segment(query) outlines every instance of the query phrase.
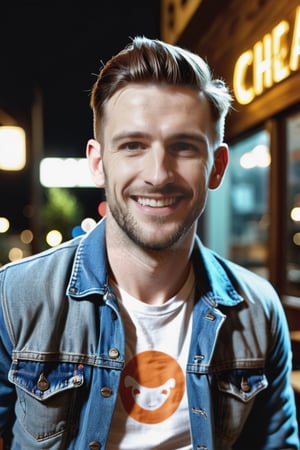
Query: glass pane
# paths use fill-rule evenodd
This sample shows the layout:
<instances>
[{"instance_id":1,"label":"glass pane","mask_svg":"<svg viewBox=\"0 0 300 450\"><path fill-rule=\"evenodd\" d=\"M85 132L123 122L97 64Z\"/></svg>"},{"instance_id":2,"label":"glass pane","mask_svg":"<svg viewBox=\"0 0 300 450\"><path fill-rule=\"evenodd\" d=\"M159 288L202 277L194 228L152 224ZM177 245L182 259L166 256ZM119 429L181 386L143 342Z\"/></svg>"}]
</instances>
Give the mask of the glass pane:
<instances>
[{"instance_id":1,"label":"glass pane","mask_svg":"<svg viewBox=\"0 0 300 450\"><path fill-rule=\"evenodd\" d=\"M269 173L271 161L269 147L269 135L267 131L262 130L235 144L231 149L232 154L230 171L231 179L231 214L232 218L231 227L231 240L230 244L231 252L231 258L243 265L267 276L267 247L269 223L268 199L269 195Z\"/></svg>"},{"instance_id":2,"label":"glass pane","mask_svg":"<svg viewBox=\"0 0 300 450\"><path fill-rule=\"evenodd\" d=\"M287 274L288 290L292 293L300 293L300 113L299 113L287 119L287 152L288 156L287 175L287 204L288 208L287 243Z\"/></svg>"},{"instance_id":3,"label":"glass pane","mask_svg":"<svg viewBox=\"0 0 300 450\"><path fill-rule=\"evenodd\" d=\"M230 146L230 159L228 169L221 187L216 191L210 191L209 196L206 230L207 245L219 253L268 278L267 265L267 246L269 226L269 212L268 208L270 160L269 141L269 132L262 130Z\"/></svg>"}]
</instances>

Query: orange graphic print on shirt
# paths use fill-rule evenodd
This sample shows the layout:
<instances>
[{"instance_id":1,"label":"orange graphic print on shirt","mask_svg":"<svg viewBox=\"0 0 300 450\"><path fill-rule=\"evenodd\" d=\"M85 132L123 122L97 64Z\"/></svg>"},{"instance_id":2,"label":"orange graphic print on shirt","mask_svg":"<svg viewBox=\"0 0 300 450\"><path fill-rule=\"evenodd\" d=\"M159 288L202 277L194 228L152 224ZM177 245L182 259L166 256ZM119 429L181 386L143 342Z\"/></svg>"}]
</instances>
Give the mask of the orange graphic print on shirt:
<instances>
[{"instance_id":1,"label":"orange graphic print on shirt","mask_svg":"<svg viewBox=\"0 0 300 450\"><path fill-rule=\"evenodd\" d=\"M178 407L182 399L185 388L185 379L184 374L180 366L175 359L165 353L158 351L146 351L136 355L126 366L123 372L120 385L120 396L125 409L132 418L139 422L147 424L154 424L162 422L172 415Z\"/></svg>"}]
</instances>

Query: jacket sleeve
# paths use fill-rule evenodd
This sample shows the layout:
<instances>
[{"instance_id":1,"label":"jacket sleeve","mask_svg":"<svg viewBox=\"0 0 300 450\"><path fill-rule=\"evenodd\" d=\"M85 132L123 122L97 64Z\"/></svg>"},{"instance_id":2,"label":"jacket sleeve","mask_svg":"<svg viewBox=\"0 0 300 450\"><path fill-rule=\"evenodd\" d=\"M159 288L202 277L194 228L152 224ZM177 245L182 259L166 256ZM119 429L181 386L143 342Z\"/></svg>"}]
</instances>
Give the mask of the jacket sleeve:
<instances>
[{"instance_id":1,"label":"jacket sleeve","mask_svg":"<svg viewBox=\"0 0 300 450\"><path fill-rule=\"evenodd\" d=\"M8 375L11 365L11 354L13 345L9 336L4 318L4 302L3 283L2 283L5 271L0 272L0 362L1 360L0 367L0 435L4 440L5 444L5 448L10 448L6 446L10 440L11 436L11 431L14 420L14 407L16 396L14 387L8 380Z\"/></svg>"},{"instance_id":2,"label":"jacket sleeve","mask_svg":"<svg viewBox=\"0 0 300 450\"><path fill-rule=\"evenodd\" d=\"M292 364L291 346L288 327L286 319L281 303L275 293L271 302L268 306L269 315L268 319L269 327L268 333L270 342L265 370L269 385L267 389L258 396L253 409L248 419L244 430L239 440L234 447L234 450L244 450L248 449L265 450L299 450L299 438L294 393L291 386L290 379Z\"/></svg>"}]
</instances>

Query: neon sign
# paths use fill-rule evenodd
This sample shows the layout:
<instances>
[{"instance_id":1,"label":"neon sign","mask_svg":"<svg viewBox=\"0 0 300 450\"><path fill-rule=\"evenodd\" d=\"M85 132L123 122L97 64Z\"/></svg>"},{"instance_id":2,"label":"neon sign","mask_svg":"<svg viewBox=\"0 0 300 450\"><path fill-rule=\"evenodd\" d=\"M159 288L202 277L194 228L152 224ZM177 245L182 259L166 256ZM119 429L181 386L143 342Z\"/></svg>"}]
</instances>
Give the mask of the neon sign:
<instances>
[{"instance_id":1,"label":"neon sign","mask_svg":"<svg viewBox=\"0 0 300 450\"><path fill-rule=\"evenodd\" d=\"M289 22L285 20L281 21L273 28L271 32L264 35L262 39L254 44L253 48L246 51L240 55L235 64L233 78L233 87L236 100L241 104L249 104L258 96L263 93L266 89L287 78L293 72L297 71L300 67L300 5L296 10L294 26L292 31ZM290 30L292 33L292 40L290 40Z\"/></svg>"}]
</instances>

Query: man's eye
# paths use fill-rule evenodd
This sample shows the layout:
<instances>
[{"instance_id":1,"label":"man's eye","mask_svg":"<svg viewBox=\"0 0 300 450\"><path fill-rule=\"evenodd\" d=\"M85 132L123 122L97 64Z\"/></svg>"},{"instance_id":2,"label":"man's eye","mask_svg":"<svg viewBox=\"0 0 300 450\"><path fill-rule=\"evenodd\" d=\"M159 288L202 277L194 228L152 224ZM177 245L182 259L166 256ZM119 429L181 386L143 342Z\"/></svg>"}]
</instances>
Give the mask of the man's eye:
<instances>
[{"instance_id":1,"label":"man's eye","mask_svg":"<svg viewBox=\"0 0 300 450\"><path fill-rule=\"evenodd\" d=\"M131 141L133 142L127 142L121 145L122 149L130 151L135 151L144 150L146 146L139 142Z\"/></svg>"},{"instance_id":2,"label":"man's eye","mask_svg":"<svg viewBox=\"0 0 300 450\"><path fill-rule=\"evenodd\" d=\"M176 142L171 145L171 150L175 152L197 152L197 148L194 144L187 142Z\"/></svg>"}]
</instances>

